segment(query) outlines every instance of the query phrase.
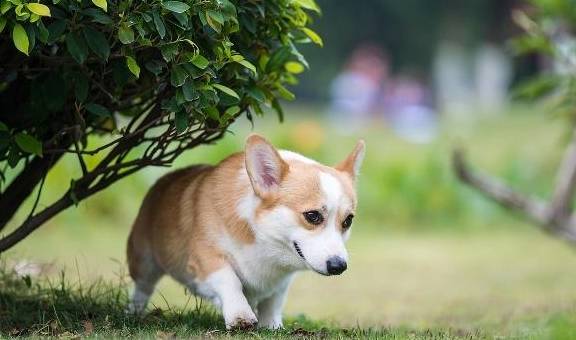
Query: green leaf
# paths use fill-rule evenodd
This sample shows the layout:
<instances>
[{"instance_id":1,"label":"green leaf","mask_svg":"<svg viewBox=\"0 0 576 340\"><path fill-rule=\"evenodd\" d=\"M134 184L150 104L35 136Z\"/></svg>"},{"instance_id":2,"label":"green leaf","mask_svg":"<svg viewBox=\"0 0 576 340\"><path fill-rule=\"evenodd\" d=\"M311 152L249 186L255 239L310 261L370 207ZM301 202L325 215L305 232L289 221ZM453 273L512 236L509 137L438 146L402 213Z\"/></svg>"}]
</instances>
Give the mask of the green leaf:
<instances>
[{"instance_id":1,"label":"green leaf","mask_svg":"<svg viewBox=\"0 0 576 340\"><path fill-rule=\"evenodd\" d=\"M83 64L87 57L88 51L84 41L83 37L75 32L70 32L66 37L66 43L67 49L70 54L79 64Z\"/></svg>"},{"instance_id":2,"label":"green leaf","mask_svg":"<svg viewBox=\"0 0 576 340\"><path fill-rule=\"evenodd\" d=\"M4 14L9 11L12 7L12 4L10 2L6 1L5 1L0 4L0 14Z\"/></svg>"},{"instance_id":3,"label":"green leaf","mask_svg":"<svg viewBox=\"0 0 576 340\"><path fill-rule=\"evenodd\" d=\"M225 114L226 116L231 117L235 116L236 114L240 112L240 107L238 106L232 106L227 109L226 108Z\"/></svg>"},{"instance_id":4,"label":"green leaf","mask_svg":"<svg viewBox=\"0 0 576 340\"><path fill-rule=\"evenodd\" d=\"M118 32L118 39L124 44L129 44L133 42L134 42L134 34L133 30L129 27L124 24L119 27Z\"/></svg>"},{"instance_id":5,"label":"green leaf","mask_svg":"<svg viewBox=\"0 0 576 340\"><path fill-rule=\"evenodd\" d=\"M206 20L209 26L213 29L219 34L222 30L222 26L224 22L222 15L220 12L212 10L208 10L206 13Z\"/></svg>"},{"instance_id":6,"label":"green leaf","mask_svg":"<svg viewBox=\"0 0 576 340\"><path fill-rule=\"evenodd\" d=\"M291 55L291 51L288 47L284 46L276 50L272 55L266 65L266 69L269 71L276 71L283 67L283 65L287 62Z\"/></svg>"},{"instance_id":7,"label":"green leaf","mask_svg":"<svg viewBox=\"0 0 576 340\"><path fill-rule=\"evenodd\" d=\"M171 83L174 87L178 87L183 85L189 75L188 74L182 66L178 65L174 65L171 70Z\"/></svg>"},{"instance_id":8,"label":"green leaf","mask_svg":"<svg viewBox=\"0 0 576 340\"><path fill-rule=\"evenodd\" d=\"M138 78L139 78L140 71L140 67L139 66L134 58L130 56L126 56L126 64L131 73L135 75L137 79Z\"/></svg>"},{"instance_id":9,"label":"green leaf","mask_svg":"<svg viewBox=\"0 0 576 340\"><path fill-rule=\"evenodd\" d=\"M161 73L164 66L165 65L161 62L157 60L150 60L145 63L145 68L152 73L157 76Z\"/></svg>"},{"instance_id":10,"label":"green leaf","mask_svg":"<svg viewBox=\"0 0 576 340\"><path fill-rule=\"evenodd\" d=\"M153 20L157 31L162 39L165 37L166 33L166 29L163 21L158 12L153 12Z\"/></svg>"},{"instance_id":11,"label":"green leaf","mask_svg":"<svg viewBox=\"0 0 576 340\"><path fill-rule=\"evenodd\" d=\"M251 71L253 72L254 76L257 76L257 71L255 66L247 60L246 59L242 59L244 60L237 61L237 63L245 67Z\"/></svg>"},{"instance_id":12,"label":"green leaf","mask_svg":"<svg viewBox=\"0 0 576 340\"><path fill-rule=\"evenodd\" d=\"M41 16L38 15L34 13L33 13L29 15L31 16L30 17L28 21L31 23L33 23L37 22L40 18Z\"/></svg>"},{"instance_id":13,"label":"green leaf","mask_svg":"<svg viewBox=\"0 0 576 340\"><path fill-rule=\"evenodd\" d=\"M42 143L32 136L28 134L24 133L18 133L15 137L15 141L18 146L22 151L40 156L42 156Z\"/></svg>"},{"instance_id":14,"label":"green leaf","mask_svg":"<svg viewBox=\"0 0 576 340\"><path fill-rule=\"evenodd\" d=\"M263 91L257 87L253 87L248 89L248 95L252 98L262 103L266 101L266 97Z\"/></svg>"},{"instance_id":15,"label":"green leaf","mask_svg":"<svg viewBox=\"0 0 576 340\"><path fill-rule=\"evenodd\" d=\"M190 6L185 3L178 1L164 1L163 3L162 1L162 6L166 9L172 12L179 13L183 13L190 9Z\"/></svg>"},{"instance_id":16,"label":"green leaf","mask_svg":"<svg viewBox=\"0 0 576 340\"><path fill-rule=\"evenodd\" d=\"M110 47L106 38L103 33L94 29L90 27L85 27L82 31L85 39L89 48L100 58L104 60L107 60L110 54Z\"/></svg>"},{"instance_id":17,"label":"green leaf","mask_svg":"<svg viewBox=\"0 0 576 340\"><path fill-rule=\"evenodd\" d=\"M163 45L160 48L161 53L165 61L168 62L172 61L179 53L178 44L174 43L171 43Z\"/></svg>"},{"instance_id":18,"label":"green leaf","mask_svg":"<svg viewBox=\"0 0 576 340\"><path fill-rule=\"evenodd\" d=\"M6 17L0 17L0 34L3 31L6 25L7 21Z\"/></svg>"},{"instance_id":19,"label":"green leaf","mask_svg":"<svg viewBox=\"0 0 576 340\"><path fill-rule=\"evenodd\" d=\"M315 11L315 12L320 13L320 8L316 3L314 0L292 0L292 3L298 4L300 7Z\"/></svg>"},{"instance_id":20,"label":"green leaf","mask_svg":"<svg viewBox=\"0 0 576 340\"><path fill-rule=\"evenodd\" d=\"M188 125L188 116L186 112L184 111L179 111L175 113L175 122L176 132L179 134L183 132L187 129Z\"/></svg>"},{"instance_id":21,"label":"green leaf","mask_svg":"<svg viewBox=\"0 0 576 340\"><path fill-rule=\"evenodd\" d=\"M193 81L191 79L187 79L183 85L182 88L183 95L186 101L193 101L199 98L199 94L194 87Z\"/></svg>"},{"instance_id":22,"label":"green leaf","mask_svg":"<svg viewBox=\"0 0 576 340\"><path fill-rule=\"evenodd\" d=\"M178 13L172 12L172 14L178 21L182 27L187 27L189 24L189 16L185 13Z\"/></svg>"},{"instance_id":23,"label":"green leaf","mask_svg":"<svg viewBox=\"0 0 576 340\"><path fill-rule=\"evenodd\" d=\"M106 12L107 12L107 1L105 0L92 0L92 3Z\"/></svg>"},{"instance_id":24,"label":"green leaf","mask_svg":"<svg viewBox=\"0 0 576 340\"><path fill-rule=\"evenodd\" d=\"M322 47L323 45L323 41L322 39L317 33L310 29L305 27L301 28L302 31L303 32L309 37L311 41L318 45Z\"/></svg>"},{"instance_id":25,"label":"green leaf","mask_svg":"<svg viewBox=\"0 0 576 340\"><path fill-rule=\"evenodd\" d=\"M29 51L33 50L36 40L36 32L35 25L25 25L24 27L26 31L27 36L29 40Z\"/></svg>"},{"instance_id":26,"label":"green leaf","mask_svg":"<svg viewBox=\"0 0 576 340\"><path fill-rule=\"evenodd\" d=\"M199 54L197 54L190 60L195 66L201 69L205 69L209 64L209 62L206 58Z\"/></svg>"},{"instance_id":27,"label":"green leaf","mask_svg":"<svg viewBox=\"0 0 576 340\"><path fill-rule=\"evenodd\" d=\"M0 122L0 131L8 131L8 129L7 125L2 122Z\"/></svg>"},{"instance_id":28,"label":"green leaf","mask_svg":"<svg viewBox=\"0 0 576 340\"><path fill-rule=\"evenodd\" d=\"M88 8L83 11L83 14L85 14L91 17L92 17L93 21L99 23L106 25L109 25L113 23L113 21L111 17L107 15L101 10L94 8Z\"/></svg>"},{"instance_id":29,"label":"green leaf","mask_svg":"<svg viewBox=\"0 0 576 340\"><path fill-rule=\"evenodd\" d=\"M277 112L278 118L281 123L284 121L284 112L277 98L274 98L272 101L272 108Z\"/></svg>"},{"instance_id":30,"label":"green leaf","mask_svg":"<svg viewBox=\"0 0 576 340\"><path fill-rule=\"evenodd\" d=\"M39 21L37 25L38 31L38 37L41 42L45 44L47 44L48 43L49 33L48 29L45 27L42 21Z\"/></svg>"},{"instance_id":31,"label":"green leaf","mask_svg":"<svg viewBox=\"0 0 576 340\"><path fill-rule=\"evenodd\" d=\"M208 107L207 106L204 110L206 114L208 117L217 121L219 121L220 115L219 111L216 107L212 106Z\"/></svg>"},{"instance_id":32,"label":"green leaf","mask_svg":"<svg viewBox=\"0 0 576 340\"><path fill-rule=\"evenodd\" d=\"M232 89L224 85L220 84L212 84L213 87L219 90L228 95L238 99L239 100L240 98L238 94Z\"/></svg>"},{"instance_id":33,"label":"green leaf","mask_svg":"<svg viewBox=\"0 0 576 340\"><path fill-rule=\"evenodd\" d=\"M291 101L295 99L295 95L279 83L275 85L278 87L276 89L281 97L287 100Z\"/></svg>"},{"instance_id":34,"label":"green leaf","mask_svg":"<svg viewBox=\"0 0 576 340\"><path fill-rule=\"evenodd\" d=\"M12 36L15 47L21 52L27 55L29 55L29 40L26 31L23 26L17 23L18 24L15 24L12 32Z\"/></svg>"},{"instance_id":35,"label":"green leaf","mask_svg":"<svg viewBox=\"0 0 576 340\"><path fill-rule=\"evenodd\" d=\"M212 10L208 10L206 13L208 17L212 19L219 24L222 25L224 24L224 18L221 12L220 11Z\"/></svg>"},{"instance_id":36,"label":"green leaf","mask_svg":"<svg viewBox=\"0 0 576 340\"><path fill-rule=\"evenodd\" d=\"M58 20L48 25L47 29L49 33L48 40L48 44L51 44L55 42L61 37L64 32L66 28L66 21L64 20Z\"/></svg>"},{"instance_id":37,"label":"green leaf","mask_svg":"<svg viewBox=\"0 0 576 340\"><path fill-rule=\"evenodd\" d=\"M86 110L95 115L105 117L109 117L112 115L110 111L105 107L101 105L93 103L89 103L85 105Z\"/></svg>"},{"instance_id":38,"label":"green leaf","mask_svg":"<svg viewBox=\"0 0 576 340\"><path fill-rule=\"evenodd\" d=\"M301 63L293 61L286 62L284 66L286 70L287 71L294 74L298 74L303 72L305 68L304 67Z\"/></svg>"},{"instance_id":39,"label":"green leaf","mask_svg":"<svg viewBox=\"0 0 576 340\"><path fill-rule=\"evenodd\" d=\"M18 164L20 160L20 155L19 148L18 148L14 146L9 149L8 155L7 157L8 163L11 168L15 168Z\"/></svg>"},{"instance_id":40,"label":"green leaf","mask_svg":"<svg viewBox=\"0 0 576 340\"><path fill-rule=\"evenodd\" d=\"M238 62L245 59L242 55L238 54L235 54L230 56L230 60L235 61L233 62Z\"/></svg>"},{"instance_id":41,"label":"green leaf","mask_svg":"<svg viewBox=\"0 0 576 340\"><path fill-rule=\"evenodd\" d=\"M26 6L30 12L31 12L40 16L45 16L50 17L51 15L50 8L45 5L38 3L27 3Z\"/></svg>"}]
</instances>

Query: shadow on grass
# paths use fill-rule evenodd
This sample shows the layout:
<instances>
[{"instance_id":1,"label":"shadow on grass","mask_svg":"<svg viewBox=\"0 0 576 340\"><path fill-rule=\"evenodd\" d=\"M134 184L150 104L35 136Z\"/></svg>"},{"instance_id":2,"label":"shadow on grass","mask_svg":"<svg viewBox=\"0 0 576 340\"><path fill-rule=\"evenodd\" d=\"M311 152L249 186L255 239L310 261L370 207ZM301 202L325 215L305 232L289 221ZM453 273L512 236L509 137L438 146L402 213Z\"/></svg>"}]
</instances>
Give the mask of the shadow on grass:
<instances>
[{"instance_id":1,"label":"shadow on grass","mask_svg":"<svg viewBox=\"0 0 576 340\"><path fill-rule=\"evenodd\" d=\"M276 331L261 330L249 332L232 332L226 331L220 315L213 309L191 297L192 305L182 310L167 310L155 309L141 317L127 315L124 311L127 301L127 288L122 285L115 285L102 281L85 286L81 284L70 284L62 277L56 281L45 279L36 281L27 277L19 277L4 270L0 272L0 337L53 337L76 338L93 337L116 338L120 337L165 339L198 337L205 338L264 338L291 339L295 338L310 339L356 338L391 339L408 338L413 339L482 338L481 333L470 333L452 330L431 330L417 331L399 328L369 329L352 328L344 329L326 323L310 320L303 316L287 320L287 329Z\"/></svg>"}]
</instances>

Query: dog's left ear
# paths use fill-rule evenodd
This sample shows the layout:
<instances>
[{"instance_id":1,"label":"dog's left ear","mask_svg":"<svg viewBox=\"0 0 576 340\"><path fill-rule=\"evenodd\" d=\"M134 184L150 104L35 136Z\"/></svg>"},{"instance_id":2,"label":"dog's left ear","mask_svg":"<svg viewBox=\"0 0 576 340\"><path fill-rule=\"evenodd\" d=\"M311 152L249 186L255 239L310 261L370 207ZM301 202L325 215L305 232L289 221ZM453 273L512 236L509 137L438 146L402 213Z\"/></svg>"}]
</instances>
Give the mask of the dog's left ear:
<instances>
[{"instance_id":1,"label":"dog's left ear","mask_svg":"<svg viewBox=\"0 0 576 340\"><path fill-rule=\"evenodd\" d=\"M365 154L365 143L363 140L359 140L356 145L353 151L348 155L346 159L335 166L336 170L342 171L346 173L354 180L355 180L359 173L360 168Z\"/></svg>"},{"instance_id":2,"label":"dog's left ear","mask_svg":"<svg viewBox=\"0 0 576 340\"><path fill-rule=\"evenodd\" d=\"M279 187L282 180L288 171L289 167L287 163L281 158L277 150L264 138L256 134L252 134L247 138L245 150L245 158L246 168L253 188L256 194L263 198L275 194Z\"/></svg>"}]
</instances>

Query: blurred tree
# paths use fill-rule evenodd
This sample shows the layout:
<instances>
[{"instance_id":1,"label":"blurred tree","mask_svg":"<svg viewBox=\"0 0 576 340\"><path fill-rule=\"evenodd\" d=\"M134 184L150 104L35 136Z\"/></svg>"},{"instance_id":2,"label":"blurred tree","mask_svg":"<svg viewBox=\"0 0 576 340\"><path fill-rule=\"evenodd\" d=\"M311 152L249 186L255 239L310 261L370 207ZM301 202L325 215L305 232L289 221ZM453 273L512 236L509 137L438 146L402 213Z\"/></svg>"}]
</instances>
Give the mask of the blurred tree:
<instances>
[{"instance_id":1,"label":"blurred tree","mask_svg":"<svg viewBox=\"0 0 576 340\"><path fill-rule=\"evenodd\" d=\"M221 138L235 119L244 114L262 114L261 105L269 105L282 115L279 98L293 99L293 95L284 85L296 83L294 74L301 72L307 64L294 43L311 42L321 43L320 37L308 27L311 11L320 12L314 0L241 1L229 0L200 1L58 0L35 2L24 0L0 0L0 232L4 229L24 201L38 188L33 207L25 221L0 240L0 252L10 248L55 215L126 176L148 166L167 166L184 151ZM46 174L65 153L74 154L82 171L80 178L72 178L65 194L36 213ZM88 165L84 157L98 155L96 164ZM109 138L93 138L97 134Z\"/></svg>"},{"instance_id":2,"label":"blurred tree","mask_svg":"<svg viewBox=\"0 0 576 340\"><path fill-rule=\"evenodd\" d=\"M555 184L549 201L523 194L507 186L498 180L471 170L462 153L458 150L453 157L456 174L461 180L508 209L519 212L549 233L576 244L576 215L573 209L573 202L576 190L576 101L576 9L575 0L531 0L532 6L525 11L518 10L514 12L515 22L526 32L514 41L513 45L520 54L538 55L546 58L549 66L533 79L522 84L516 91L518 96L531 99L543 99L552 103L552 111L566 119L572 131L572 136L558 169Z\"/></svg>"}]
</instances>

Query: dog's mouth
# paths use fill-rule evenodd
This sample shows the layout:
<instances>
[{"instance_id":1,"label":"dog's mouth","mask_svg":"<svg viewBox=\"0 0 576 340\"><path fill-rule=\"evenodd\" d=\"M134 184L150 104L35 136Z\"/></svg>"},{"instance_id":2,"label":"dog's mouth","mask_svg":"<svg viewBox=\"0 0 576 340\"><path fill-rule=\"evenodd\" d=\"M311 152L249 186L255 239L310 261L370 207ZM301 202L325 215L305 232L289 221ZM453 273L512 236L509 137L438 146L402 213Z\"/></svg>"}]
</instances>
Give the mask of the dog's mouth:
<instances>
[{"instance_id":1,"label":"dog's mouth","mask_svg":"<svg viewBox=\"0 0 576 340\"><path fill-rule=\"evenodd\" d=\"M294 245L294 249L302 259L308 268L312 270L321 275L328 276L328 274L317 269L310 265L306 259L303 252L302 253L302 248L300 248L300 245L295 241L293 241L292 244Z\"/></svg>"},{"instance_id":2,"label":"dog's mouth","mask_svg":"<svg viewBox=\"0 0 576 340\"><path fill-rule=\"evenodd\" d=\"M300 247L296 241L294 241L293 244L294 247L299 256L305 261L306 261L306 259Z\"/></svg>"},{"instance_id":3,"label":"dog's mouth","mask_svg":"<svg viewBox=\"0 0 576 340\"><path fill-rule=\"evenodd\" d=\"M330 275L322 271L318 270L311 265L309 263L306 259L299 245L296 241L293 241L293 245L295 250L297 253L303 260L307 267L317 273L325 276L329 276Z\"/></svg>"}]
</instances>

